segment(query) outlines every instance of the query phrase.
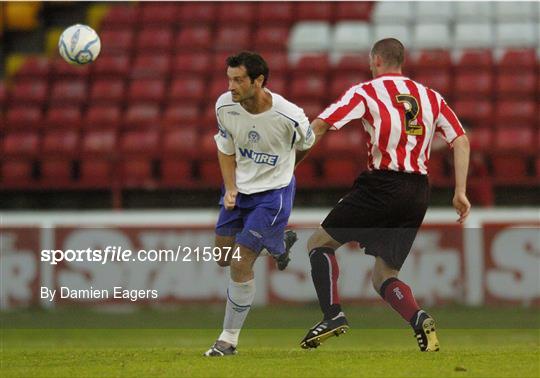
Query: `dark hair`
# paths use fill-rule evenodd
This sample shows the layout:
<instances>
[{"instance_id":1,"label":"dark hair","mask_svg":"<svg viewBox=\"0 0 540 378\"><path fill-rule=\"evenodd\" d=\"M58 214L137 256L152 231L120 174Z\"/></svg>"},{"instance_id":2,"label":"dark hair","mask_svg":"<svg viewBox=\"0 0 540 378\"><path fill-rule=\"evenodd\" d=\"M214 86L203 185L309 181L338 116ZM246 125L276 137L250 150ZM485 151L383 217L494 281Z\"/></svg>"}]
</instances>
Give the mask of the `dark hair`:
<instances>
[{"instance_id":1,"label":"dark hair","mask_svg":"<svg viewBox=\"0 0 540 378\"><path fill-rule=\"evenodd\" d=\"M256 79L262 74L264 78L262 86L265 86L267 82L269 74L269 69L267 64L265 60L258 54L253 52L247 51L242 51L236 55L230 56L226 59L226 62L229 67L238 67L243 65L246 68L247 74L250 78L252 83Z\"/></svg>"},{"instance_id":2,"label":"dark hair","mask_svg":"<svg viewBox=\"0 0 540 378\"><path fill-rule=\"evenodd\" d=\"M398 40L394 38L388 38L377 41L373 46L371 52L372 55L379 55L385 63L387 65L393 67L400 67L404 62L404 47L402 43Z\"/></svg>"}]
</instances>

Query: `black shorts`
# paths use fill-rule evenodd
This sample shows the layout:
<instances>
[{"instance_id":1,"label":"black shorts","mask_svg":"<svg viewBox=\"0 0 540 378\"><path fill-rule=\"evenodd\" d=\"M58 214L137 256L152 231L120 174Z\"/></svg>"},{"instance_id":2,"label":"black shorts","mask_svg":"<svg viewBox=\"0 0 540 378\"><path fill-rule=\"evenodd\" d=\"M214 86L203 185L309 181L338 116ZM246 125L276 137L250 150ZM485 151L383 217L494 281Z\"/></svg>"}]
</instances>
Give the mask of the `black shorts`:
<instances>
[{"instance_id":1,"label":"black shorts","mask_svg":"<svg viewBox=\"0 0 540 378\"><path fill-rule=\"evenodd\" d=\"M429 200L429 183L426 175L379 170L363 172L354 182L353 189L338 202L322 223L322 227L332 238L341 243L356 241L364 248L366 254L381 257L391 268L399 270L407 257L426 212Z\"/></svg>"}]
</instances>

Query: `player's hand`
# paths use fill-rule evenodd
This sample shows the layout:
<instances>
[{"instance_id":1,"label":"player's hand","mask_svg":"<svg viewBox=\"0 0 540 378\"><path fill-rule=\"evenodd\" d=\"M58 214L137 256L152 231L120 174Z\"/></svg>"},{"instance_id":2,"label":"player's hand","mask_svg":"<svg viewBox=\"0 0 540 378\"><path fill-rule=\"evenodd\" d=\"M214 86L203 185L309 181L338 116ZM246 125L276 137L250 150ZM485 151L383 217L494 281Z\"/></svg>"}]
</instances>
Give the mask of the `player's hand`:
<instances>
[{"instance_id":1,"label":"player's hand","mask_svg":"<svg viewBox=\"0 0 540 378\"><path fill-rule=\"evenodd\" d=\"M226 210L233 210L236 204L236 199L238 194L238 190L228 190L225 192L224 199L224 206Z\"/></svg>"},{"instance_id":2,"label":"player's hand","mask_svg":"<svg viewBox=\"0 0 540 378\"><path fill-rule=\"evenodd\" d=\"M457 214L459 215L459 219L456 222L463 223L469 214L470 213L471 205L465 193L455 193L453 200L453 206L456 210Z\"/></svg>"}]
</instances>

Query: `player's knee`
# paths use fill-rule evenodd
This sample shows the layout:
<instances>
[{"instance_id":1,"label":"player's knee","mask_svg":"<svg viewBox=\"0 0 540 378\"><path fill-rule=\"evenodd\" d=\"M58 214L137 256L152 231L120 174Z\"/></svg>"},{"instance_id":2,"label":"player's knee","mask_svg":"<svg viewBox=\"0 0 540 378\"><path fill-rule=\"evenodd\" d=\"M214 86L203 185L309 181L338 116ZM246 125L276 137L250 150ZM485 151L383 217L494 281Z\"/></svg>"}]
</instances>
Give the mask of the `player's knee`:
<instances>
[{"instance_id":1,"label":"player's knee","mask_svg":"<svg viewBox=\"0 0 540 378\"><path fill-rule=\"evenodd\" d=\"M332 239L323 229L318 229L312 234L308 240L307 245L308 249L308 253L314 249L314 248L325 247L336 249L339 247L339 244Z\"/></svg>"},{"instance_id":2,"label":"player's knee","mask_svg":"<svg viewBox=\"0 0 540 378\"><path fill-rule=\"evenodd\" d=\"M230 261L223 259L218 259L220 260L216 260L216 263L221 267L225 267L230 266Z\"/></svg>"}]
</instances>

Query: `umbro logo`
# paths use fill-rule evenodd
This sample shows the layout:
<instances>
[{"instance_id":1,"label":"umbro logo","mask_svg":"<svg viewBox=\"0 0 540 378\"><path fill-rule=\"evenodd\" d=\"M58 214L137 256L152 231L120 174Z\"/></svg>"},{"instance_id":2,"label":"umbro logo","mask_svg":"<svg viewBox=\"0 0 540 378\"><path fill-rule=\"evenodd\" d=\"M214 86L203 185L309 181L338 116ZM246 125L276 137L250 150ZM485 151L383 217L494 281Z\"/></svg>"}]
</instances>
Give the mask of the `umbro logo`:
<instances>
[{"instance_id":1,"label":"umbro logo","mask_svg":"<svg viewBox=\"0 0 540 378\"><path fill-rule=\"evenodd\" d=\"M236 116L238 116L241 114L235 111L230 111L226 113L232 115Z\"/></svg>"}]
</instances>

